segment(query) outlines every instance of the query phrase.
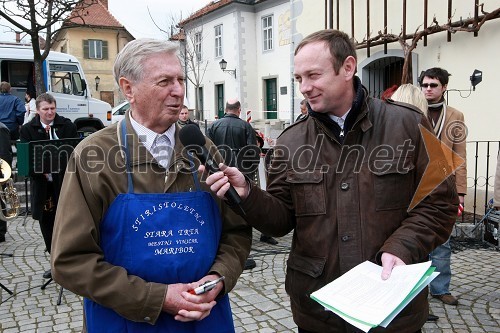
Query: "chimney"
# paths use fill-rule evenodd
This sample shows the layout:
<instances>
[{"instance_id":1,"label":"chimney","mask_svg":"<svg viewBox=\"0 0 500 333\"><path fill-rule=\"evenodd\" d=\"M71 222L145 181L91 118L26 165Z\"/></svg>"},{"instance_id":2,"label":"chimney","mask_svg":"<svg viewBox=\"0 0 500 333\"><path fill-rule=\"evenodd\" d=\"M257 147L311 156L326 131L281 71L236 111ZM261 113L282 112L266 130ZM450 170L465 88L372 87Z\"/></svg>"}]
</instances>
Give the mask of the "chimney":
<instances>
[{"instance_id":1,"label":"chimney","mask_svg":"<svg viewBox=\"0 0 500 333\"><path fill-rule=\"evenodd\" d=\"M99 0L103 6L107 9L108 9L108 0Z\"/></svg>"},{"instance_id":2,"label":"chimney","mask_svg":"<svg viewBox=\"0 0 500 333\"><path fill-rule=\"evenodd\" d=\"M16 32L15 35L15 37L16 43L20 43L21 39L20 34L20 32Z\"/></svg>"}]
</instances>

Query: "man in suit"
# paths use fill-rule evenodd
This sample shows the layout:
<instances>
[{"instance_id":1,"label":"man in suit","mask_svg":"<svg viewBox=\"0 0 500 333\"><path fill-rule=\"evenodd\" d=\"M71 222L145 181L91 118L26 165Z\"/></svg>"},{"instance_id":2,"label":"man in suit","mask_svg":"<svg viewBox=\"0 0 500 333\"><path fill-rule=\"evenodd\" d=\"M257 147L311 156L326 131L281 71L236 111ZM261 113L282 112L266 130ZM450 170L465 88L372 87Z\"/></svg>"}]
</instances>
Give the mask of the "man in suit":
<instances>
[{"instance_id":1,"label":"man in suit","mask_svg":"<svg viewBox=\"0 0 500 333\"><path fill-rule=\"evenodd\" d=\"M40 222L40 227L47 251L50 253L55 215L66 164L60 166L59 172L46 173L33 176L31 183L31 196L32 218ZM56 101L54 97L48 93L44 93L37 97L36 102L36 109L39 116L34 118L29 122L21 127L20 136L21 142L26 142L44 140L53 140L67 138L78 138L76 126L68 119L57 114L56 111ZM50 278L51 274L50 269L43 274L43 278Z\"/></svg>"},{"instance_id":2,"label":"man in suit","mask_svg":"<svg viewBox=\"0 0 500 333\"><path fill-rule=\"evenodd\" d=\"M456 188L462 210L464 203L464 197L467 192L467 182L466 159L466 140L467 130L464 121L464 115L458 110L447 105L443 95L446 92L450 74L444 69L435 67L427 70L421 75L420 81L420 85L428 102L428 107L427 116L442 146L447 146L443 150L449 165L455 170L456 184ZM451 305L458 305L458 299L450 293L449 286L451 279L451 248L448 239L445 243L435 249L430 255L433 264L440 273L438 277L431 282L430 287L431 295L446 304ZM456 158L451 152L455 153L463 159L463 161Z\"/></svg>"}]
</instances>

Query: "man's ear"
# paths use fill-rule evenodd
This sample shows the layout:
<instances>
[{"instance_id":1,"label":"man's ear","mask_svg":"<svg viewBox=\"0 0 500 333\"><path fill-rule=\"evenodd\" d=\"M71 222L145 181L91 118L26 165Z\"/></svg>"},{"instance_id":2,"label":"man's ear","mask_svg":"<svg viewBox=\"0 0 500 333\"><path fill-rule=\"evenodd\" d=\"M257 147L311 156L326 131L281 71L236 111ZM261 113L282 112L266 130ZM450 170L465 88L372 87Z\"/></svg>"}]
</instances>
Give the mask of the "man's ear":
<instances>
[{"instance_id":1,"label":"man's ear","mask_svg":"<svg viewBox=\"0 0 500 333\"><path fill-rule=\"evenodd\" d=\"M344 73L346 80L350 80L355 75L356 71L357 64L356 59L352 56L348 56L344 61L343 65Z\"/></svg>"},{"instance_id":2,"label":"man's ear","mask_svg":"<svg viewBox=\"0 0 500 333\"><path fill-rule=\"evenodd\" d=\"M132 82L128 79L124 77L120 77L118 83L119 81L119 85L120 89L126 98L126 99L130 101L133 99L134 95L133 91Z\"/></svg>"}]
</instances>

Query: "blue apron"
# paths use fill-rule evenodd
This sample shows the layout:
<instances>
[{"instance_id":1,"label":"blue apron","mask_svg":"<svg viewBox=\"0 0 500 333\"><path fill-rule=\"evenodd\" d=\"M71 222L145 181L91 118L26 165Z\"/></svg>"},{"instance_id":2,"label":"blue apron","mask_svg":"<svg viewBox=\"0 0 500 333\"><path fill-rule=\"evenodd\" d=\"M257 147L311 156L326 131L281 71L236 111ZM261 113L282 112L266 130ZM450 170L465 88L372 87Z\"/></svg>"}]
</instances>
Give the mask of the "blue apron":
<instances>
[{"instance_id":1,"label":"blue apron","mask_svg":"<svg viewBox=\"0 0 500 333\"><path fill-rule=\"evenodd\" d=\"M168 284L179 283L189 283L200 279L207 274L215 259L218 249L222 225L219 210L212 196L207 192L201 192L196 172L192 163L192 173L196 188L196 192L166 193L151 193L141 194L133 193L133 186L126 135L125 121L122 121L122 138L128 177L128 193L118 195L108 209L100 225L101 246L105 261L126 269L129 275L138 276L146 281ZM89 299L84 298L84 307L87 331L91 333L98 332L110 333L115 332L164 332L179 333L234 332L234 327L229 299L227 295L217 301L209 316L202 320L184 323L175 320L173 316L162 312L155 325L127 320L111 309L102 306Z\"/></svg>"}]
</instances>

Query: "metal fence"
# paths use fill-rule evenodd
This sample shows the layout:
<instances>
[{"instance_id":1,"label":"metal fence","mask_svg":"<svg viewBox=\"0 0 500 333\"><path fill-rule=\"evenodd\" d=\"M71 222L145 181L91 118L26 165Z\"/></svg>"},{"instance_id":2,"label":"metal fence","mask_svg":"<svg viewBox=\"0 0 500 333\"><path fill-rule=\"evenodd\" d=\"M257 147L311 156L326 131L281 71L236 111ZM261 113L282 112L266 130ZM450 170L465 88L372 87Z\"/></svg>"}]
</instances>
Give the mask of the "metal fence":
<instances>
[{"instance_id":1,"label":"metal fence","mask_svg":"<svg viewBox=\"0 0 500 333\"><path fill-rule=\"evenodd\" d=\"M466 211L473 213L473 222L477 223L488 209L489 202L493 196L493 188L496 169L497 157L500 152L500 141L471 141L467 143L468 167L468 196L472 196L470 199L466 198ZM473 159L469 158L474 155Z\"/></svg>"}]
</instances>

